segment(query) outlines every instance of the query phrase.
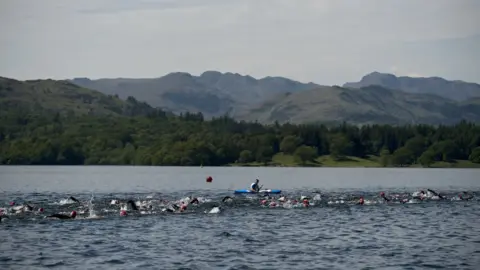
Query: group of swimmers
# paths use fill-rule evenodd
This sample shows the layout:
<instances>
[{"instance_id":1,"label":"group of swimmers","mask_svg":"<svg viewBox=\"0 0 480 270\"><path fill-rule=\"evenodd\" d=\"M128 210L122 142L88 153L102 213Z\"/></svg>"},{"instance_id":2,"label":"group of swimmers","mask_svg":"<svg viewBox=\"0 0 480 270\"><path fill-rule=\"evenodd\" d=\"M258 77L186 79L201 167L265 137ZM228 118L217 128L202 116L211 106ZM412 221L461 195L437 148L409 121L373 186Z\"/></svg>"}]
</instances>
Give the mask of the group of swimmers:
<instances>
[{"instance_id":1,"label":"group of swimmers","mask_svg":"<svg viewBox=\"0 0 480 270\"><path fill-rule=\"evenodd\" d=\"M264 194L260 193L259 179L250 185L251 192L258 193L260 207L282 207L286 208L309 207L315 205L314 201L320 201L322 197L318 193L312 198L308 196L294 197L281 196L277 197L272 197L269 193ZM388 203L411 203L428 200L463 200L465 201L473 199L474 195L467 192L463 192L457 196L448 198L431 189L427 189L427 191L421 190L407 197L402 196L398 194L387 196L384 191L379 194L379 200ZM192 197L188 197L178 201L168 201L164 200L158 201L161 212L178 213L183 213L192 205L199 205L206 201L202 198ZM143 213L154 210L153 201L134 202L133 200L127 200L123 202L115 199L110 201L110 205L120 206L120 216L126 216L130 213L138 212ZM18 214L28 212L33 212L44 213L44 207L35 207L27 203L20 205L16 205L14 201L10 203L11 208L7 209L0 208L0 221L8 217L7 213ZM75 219L78 211L74 210L68 214L64 213L57 213L45 216L45 218L52 218L65 220L70 219ZM236 200L229 196L225 196L220 203L215 204L211 210L205 213L219 213L221 209L221 204L231 204ZM372 203L374 201L365 201L364 197L361 196L347 201L348 204L364 205ZM84 208L84 204L74 197L67 198L71 203L78 204L77 210ZM328 201L328 204L345 203L343 200L338 201ZM88 212L88 209L84 209L83 213Z\"/></svg>"}]
</instances>

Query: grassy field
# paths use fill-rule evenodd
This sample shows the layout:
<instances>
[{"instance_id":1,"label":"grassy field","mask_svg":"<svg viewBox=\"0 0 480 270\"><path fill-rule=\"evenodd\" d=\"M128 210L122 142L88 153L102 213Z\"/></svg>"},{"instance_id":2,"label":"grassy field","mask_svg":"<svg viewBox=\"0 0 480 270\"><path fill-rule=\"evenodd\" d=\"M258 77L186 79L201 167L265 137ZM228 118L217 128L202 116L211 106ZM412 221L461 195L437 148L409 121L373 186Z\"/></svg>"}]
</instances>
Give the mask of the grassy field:
<instances>
[{"instance_id":1,"label":"grassy field","mask_svg":"<svg viewBox=\"0 0 480 270\"><path fill-rule=\"evenodd\" d=\"M297 163L292 155L286 155L282 153L278 153L272 159L272 161L266 164L257 162L247 163L239 163L231 164L231 166L250 166L257 167L261 166L278 167L382 167L379 162L379 157L375 156L369 156L368 158L348 157L341 161L336 161L330 156L320 156L313 162L308 162L304 165ZM480 164L476 164L466 160L458 160L453 163L441 162L437 162L431 165L430 168L480 168ZM415 164L407 167L416 168L421 168L421 164Z\"/></svg>"}]
</instances>

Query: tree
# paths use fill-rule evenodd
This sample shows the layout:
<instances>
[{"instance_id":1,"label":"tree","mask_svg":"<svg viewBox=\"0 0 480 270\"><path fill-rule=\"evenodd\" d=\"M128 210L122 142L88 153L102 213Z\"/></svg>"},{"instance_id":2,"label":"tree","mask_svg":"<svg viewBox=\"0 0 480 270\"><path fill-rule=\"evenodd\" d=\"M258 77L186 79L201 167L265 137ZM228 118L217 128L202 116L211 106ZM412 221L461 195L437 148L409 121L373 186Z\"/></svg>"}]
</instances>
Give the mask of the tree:
<instances>
[{"instance_id":1,"label":"tree","mask_svg":"<svg viewBox=\"0 0 480 270\"><path fill-rule=\"evenodd\" d=\"M428 167L435 162L434 161L435 154L433 151L429 150L427 150L418 158L418 162L424 167Z\"/></svg>"},{"instance_id":2,"label":"tree","mask_svg":"<svg viewBox=\"0 0 480 270\"><path fill-rule=\"evenodd\" d=\"M302 164L305 165L307 161L314 161L317 156L317 151L315 148L303 145L302 145L295 150L294 154L294 158Z\"/></svg>"},{"instance_id":3,"label":"tree","mask_svg":"<svg viewBox=\"0 0 480 270\"><path fill-rule=\"evenodd\" d=\"M338 160L344 159L346 155L348 155L352 145L351 143L345 135L341 134L334 134L330 139L330 155L331 155L333 159Z\"/></svg>"},{"instance_id":4,"label":"tree","mask_svg":"<svg viewBox=\"0 0 480 270\"><path fill-rule=\"evenodd\" d=\"M239 162L243 163L247 163L252 161L253 160L253 156L251 151L249 150L243 150L241 153L240 151Z\"/></svg>"},{"instance_id":5,"label":"tree","mask_svg":"<svg viewBox=\"0 0 480 270\"><path fill-rule=\"evenodd\" d=\"M413 160L414 160L414 156L413 152L409 149L405 147L403 147L398 149L393 153L392 162L394 165L398 165L403 166L412 164Z\"/></svg>"},{"instance_id":6,"label":"tree","mask_svg":"<svg viewBox=\"0 0 480 270\"><path fill-rule=\"evenodd\" d=\"M263 163L265 165L272 160L273 152L272 147L266 146L261 146L256 152L256 161L259 162Z\"/></svg>"},{"instance_id":7,"label":"tree","mask_svg":"<svg viewBox=\"0 0 480 270\"><path fill-rule=\"evenodd\" d=\"M480 147L476 147L476 149L475 147L469 157L469 160L474 163L480 163Z\"/></svg>"},{"instance_id":8,"label":"tree","mask_svg":"<svg viewBox=\"0 0 480 270\"><path fill-rule=\"evenodd\" d=\"M456 156L457 148L455 144L452 140L445 140L437 142L430 147L430 149L435 155L435 159L440 160L444 160L442 161L448 162L450 161Z\"/></svg>"},{"instance_id":9,"label":"tree","mask_svg":"<svg viewBox=\"0 0 480 270\"><path fill-rule=\"evenodd\" d=\"M281 141L280 146L280 151L281 151L286 154L293 154L297 147L300 143L300 139L297 137L292 135L288 135L290 136L287 136Z\"/></svg>"},{"instance_id":10,"label":"tree","mask_svg":"<svg viewBox=\"0 0 480 270\"><path fill-rule=\"evenodd\" d=\"M411 139L406 142L405 147L412 151L413 155L416 157L420 156L425 150L425 138L422 136L417 136Z\"/></svg>"},{"instance_id":11,"label":"tree","mask_svg":"<svg viewBox=\"0 0 480 270\"><path fill-rule=\"evenodd\" d=\"M75 103L62 112L43 110L42 106L12 109L7 102L0 113L0 164L35 164L56 165L89 164L112 165L116 164L163 165L185 165L198 166L202 164L216 166L227 165L237 161L257 161L267 165L274 155L282 151L293 155L298 162L304 164L315 159L316 155L330 155L338 160L346 156L380 155L379 162L382 166L398 165L404 166L416 161L427 167L434 161L464 159L480 163L479 151L480 143L480 125L464 122L451 126L411 125L407 126L369 125L358 127L343 123L339 125L302 125L288 124L262 125L258 123L239 122L227 116L218 117L211 120L205 120L201 114L184 112L182 117L159 110L148 109L146 105L133 99L126 104L119 100L113 100L112 104L97 106L99 102L112 102L109 98L93 97L94 114L89 115L83 107L77 109ZM128 116L122 114L122 108L127 108ZM69 117L65 116L65 112L70 112Z\"/></svg>"},{"instance_id":12,"label":"tree","mask_svg":"<svg viewBox=\"0 0 480 270\"><path fill-rule=\"evenodd\" d=\"M382 167L388 167L391 162L391 155L388 149L387 148L383 148L380 153L380 163Z\"/></svg>"}]
</instances>

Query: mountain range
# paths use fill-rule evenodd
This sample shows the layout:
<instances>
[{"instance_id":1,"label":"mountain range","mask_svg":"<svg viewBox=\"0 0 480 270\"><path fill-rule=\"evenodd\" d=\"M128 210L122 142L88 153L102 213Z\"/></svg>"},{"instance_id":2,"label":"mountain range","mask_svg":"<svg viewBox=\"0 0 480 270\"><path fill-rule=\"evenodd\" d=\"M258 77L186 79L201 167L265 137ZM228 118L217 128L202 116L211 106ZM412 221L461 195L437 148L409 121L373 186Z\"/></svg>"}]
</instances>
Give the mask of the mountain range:
<instances>
[{"instance_id":1,"label":"mountain range","mask_svg":"<svg viewBox=\"0 0 480 270\"><path fill-rule=\"evenodd\" d=\"M215 71L207 71L199 76L194 76L190 74L181 72L171 73L159 78L145 79L107 79L91 80L87 78L76 78L70 81L80 86L96 90L106 94L117 95L121 98L132 96L139 100L148 102L152 106L176 113L187 112L202 112L206 117L219 116L229 114L233 116L247 112L251 107L271 99L280 94L311 89L319 86L312 83L307 84L280 77L268 77L258 80L250 76L243 76L239 74L227 73L222 73Z\"/></svg>"},{"instance_id":2,"label":"mountain range","mask_svg":"<svg viewBox=\"0 0 480 270\"><path fill-rule=\"evenodd\" d=\"M395 90L401 90L408 93L429 94L433 94L458 101L464 101L473 98L480 97L480 85L475 83L471 83L455 80L457 81L451 81L438 77L410 77L404 76L398 77L392 74L373 72L366 75L358 82L345 83L343 86L347 88L359 88L374 85L376 85Z\"/></svg>"},{"instance_id":3,"label":"mountain range","mask_svg":"<svg viewBox=\"0 0 480 270\"><path fill-rule=\"evenodd\" d=\"M36 106L56 110L76 108L81 112L86 110L105 113L114 107L114 114L124 114L134 106L135 110L146 111L155 107L178 114L184 112L202 112L206 118L221 116L227 114L239 120L258 121L262 123L284 122L299 123L335 123L346 121L355 124L409 124L414 123L437 124L452 124L464 120L480 122L480 84L457 81L449 81L438 77L426 78L398 77L393 75L375 72L366 75L357 83L347 83L342 86L328 86L312 83L304 83L281 77L267 77L259 79L234 73L222 73L215 71L207 71L199 76L181 72L171 73L159 78L134 79L124 78L91 80L87 78L76 78L64 81L43 80L27 81L23 82L5 78L0 79L0 105L5 106Z\"/></svg>"},{"instance_id":4,"label":"mountain range","mask_svg":"<svg viewBox=\"0 0 480 270\"><path fill-rule=\"evenodd\" d=\"M412 123L449 124L457 122L463 119L473 121L480 120L480 110L475 98L480 98L480 84L457 81L450 81L437 77L425 78L397 77L391 74L375 72L366 75L358 83L344 83L343 87L335 86L324 86L313 83L304 83L281 77L267 77L259 79L232 73L222 73L215 71L207 71L197 77L187 73L171 73L159 78L145 79L106 79L92 80L85 78L75 78L71 82L80 86L97 90L107 94L116 94L123 98L132 96L153 106L177 113L188 111L195 112L202 112L207 118L227 114L237 119L267 123L278 121L299 123L314 122L330 122L347 121L360 124L373 123L400 124Z\"/></svg>"}]
</instances>

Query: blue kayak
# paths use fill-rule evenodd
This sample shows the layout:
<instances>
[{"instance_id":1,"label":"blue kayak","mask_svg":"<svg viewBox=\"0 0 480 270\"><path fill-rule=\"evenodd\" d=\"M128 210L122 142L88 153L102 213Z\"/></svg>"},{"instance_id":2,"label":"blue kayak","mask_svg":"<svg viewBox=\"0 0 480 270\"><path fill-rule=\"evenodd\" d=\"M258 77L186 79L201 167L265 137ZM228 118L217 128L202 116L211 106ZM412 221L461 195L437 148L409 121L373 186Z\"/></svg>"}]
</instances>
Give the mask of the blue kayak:
<instances>
[{"instance_id":1,"label":"blue kayak","mask_svg":"<svg viewBox=\"0 0 480 270\"><path fill-rule=\"evenodd\" d=\"M276 194L280 194L281 192L281 190L271 189L263 189L265 190L261 190L257 193L265 193ZM256 193L244 188L243 190L236 190L235 189L234 194L239 194L252 193Z\"/></svg>"}]
</instances>

